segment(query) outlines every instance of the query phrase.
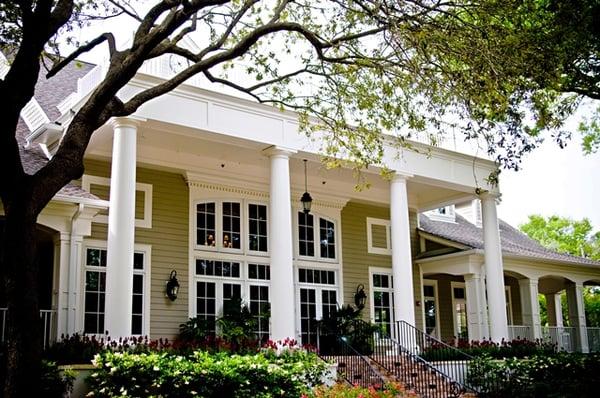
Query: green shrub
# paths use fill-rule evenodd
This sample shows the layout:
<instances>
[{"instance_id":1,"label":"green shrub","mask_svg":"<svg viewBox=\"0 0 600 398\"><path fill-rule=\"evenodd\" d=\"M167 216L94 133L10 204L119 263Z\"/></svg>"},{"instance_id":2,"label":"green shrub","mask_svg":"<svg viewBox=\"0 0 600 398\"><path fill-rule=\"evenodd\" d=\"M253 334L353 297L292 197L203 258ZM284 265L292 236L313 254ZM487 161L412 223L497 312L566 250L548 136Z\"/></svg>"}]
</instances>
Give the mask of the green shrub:
<instances>
[{"instance_id":1,"label":"green shrub","mask_svg":"<svg viewBox=\"0 0 600 398\"><path fill-rule=\"evenodd\" d=\"M41 393L43 397L55 397L59 398L72 389L75 376L73 372L69 370L64 370L62 376L55 362L46 361L42 361L42 364Z\"/></svg>"},{"instance_id":2,"label":"green shrub","mask_svg":"<svg viewBox=\"0 0 600 398\"><path fill-rule=\"evenodd\" d=\"M87 379L94 397L106 397L123 396L136 397L159 396L166 398L183 397L251 397L300 396L311 385L316 385L325 371L325 364L316 355L304 352L290 353L284 356L277 356L270 352L251 355L233 355L226 353L211 354L206 352L198 351L189 357L179 356L165 352L161 353L137 354L107 352L97 355L94 361L99 368Z\"/></svg>"},{"instance_id":3,"label":"green shrub","mask_svg":"<svg viewBox=\"0 0 600 398\"><path fill-rule=\"evenodd\" d=\"M531 397L547 397L551 398L566 397L597 397L600 390L600 354L558 353L552 356L546 355L539 355L526 359L515 359L495 360L487 356L476 358L469 367L468 382L482 393L479 396L520 398Z\"/></svg>"},{"instance_id":4,"label":"green shrub","mask_svg":"<svg viewBox=\"0 0 600 398\"><path fill-rule=\"evenodd\" d=\"M554 355L557 350L554 343L539 340L533 341L523 339L515 339L511 340L502 340L499 344L490 340L474 341L458 340L457 342L451 341L449 345L457 348L460 352L442 344L434 343L424 349L420 356L424 359L428 361L460 360L465 359L463 353L473 357L477 357L486 356L497 359L512 358L521 358L530 357L536 355Z\"/></svg>"}]
</instances>

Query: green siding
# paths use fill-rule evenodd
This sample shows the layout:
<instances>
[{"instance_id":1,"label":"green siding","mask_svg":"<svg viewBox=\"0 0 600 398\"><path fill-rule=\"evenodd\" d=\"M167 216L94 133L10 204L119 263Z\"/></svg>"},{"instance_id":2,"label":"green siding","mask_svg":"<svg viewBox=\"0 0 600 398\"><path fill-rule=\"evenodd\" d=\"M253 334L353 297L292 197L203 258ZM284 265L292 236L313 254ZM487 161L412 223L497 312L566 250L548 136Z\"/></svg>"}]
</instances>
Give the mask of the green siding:
<instances>
[{"instance_id":1,"label":"green siding","mask_svg":"<svg viewBox=\"0 0 600 398\"><path fill-rule=\"evenodd\" d=\"M391 268L391 256L372 254L368 253L367 234L367 217L389 220L389 208L354 202L350 201L341 211L342 225L343 281L345 294L344 302L349 304L354 303L354 294L358 284L364 284L368 299L363 315L364 319L370 319L369 310L370 306L369 277L369 267ZM410 211L411 249L414 256L418 245L418 239L416 235L417 220L416 213ZM413 264L413 280L415 300L420 300L421 294L420 278L418 266ZM422 328L422 310L418 306L415 310L417 327Z\"/></svg>"},{"instance_id":2,"label":"green siding","mask_svg":"<svg viewBox=\"0 0 600 398\"><path fill-rule=\"evenodd\" d=\"M152 245L151 260L151 290L150 317L150 334L152 338L166 337L171 338L177 334L179 325L188 319L188 298L189 230L188 225L189 213L188 209L189 197L188 188L183 178L180 174L142 168L137 168L137 182L151 184L153 188L152 228L136 228L135 243ZM164 296L165 283L172 269L177 270L177 276L181 286L177 300L172 302ZM110 177L110 166L107 162L91 161L87 160L85 169L86 174L104 177ZM107 224L93 223L91 239L106 240ZM143 214L143 198L138 193L136 203L136 215L139 219Z\"/></svg>"}]
</instances>

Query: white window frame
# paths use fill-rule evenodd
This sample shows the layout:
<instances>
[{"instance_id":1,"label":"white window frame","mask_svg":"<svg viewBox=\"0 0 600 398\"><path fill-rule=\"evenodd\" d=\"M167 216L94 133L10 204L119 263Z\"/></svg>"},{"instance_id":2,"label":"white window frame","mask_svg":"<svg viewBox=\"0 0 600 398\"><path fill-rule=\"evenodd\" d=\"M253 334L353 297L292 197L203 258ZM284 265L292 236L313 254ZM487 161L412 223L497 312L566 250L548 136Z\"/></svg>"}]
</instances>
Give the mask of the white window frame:
<instances>
[{"instance_id":1,"label":"white window frame","mask_svg":"<svg viewBox=\"0 0 600 398\"><path fill-rule=\"evenodd\" d=\"M392 329L389 333L393 333L393 326L395 322L395 312L394 293L393 288L394 284L393 275L393 271L391 268L373 267L369 267L369 292L368 297L370 313L370 318L372 323L375 323L374 295L374 291L390 292L390 301L391 319L390 321ZM373 275L375 274L385 275L389 276L390 286L387 288L374 287L373 280Z\"/></svg>"},{"instance_id":2,"label":"white window frame","mask_svg":"<svg viewBox=\"0 0 600 398\"><path fill-rule=\"evenodd\" d=\"M343 304L343 299L341 296L340 272L338 268L326 267L313 264L303 264L301 265L294 266L295 301L296 320L297 330L297 336L301 337L302 330L301 332L300 288L315 289L315 303L316 305L315 320L321 320L323 316L322 290L334 290L336 293L336 307L339 309ZM335 284L326 284L302 282L299 281L299 268L323 271L334 271Z\"/></svg>"},{"instance_id":3,"label":"white window frame","mask_svg":"<svg viewBox=\"0 0 600 398\"><path fill-rule=\"evenodd\" d=\"M213 198L209 197L192 201L191 218L192 234L193 243L192 252L212 252L225 254L221 257L222 261L229 261L233 258L229 255L238 255L260 257L269 257L270 253L270 246L269 238L270 230L269 226L270 210L268 203L262 201L250 200L237 197L223 197ZM267 211L267 243L267 252L250 250L249 237L249 214L248 205L256 205L265 206ZM240 204L240 232L241 240L239 249L223 247L222 239L223 231L223 202L234 202ZM215 203L215 246L198 245L197 241L197 205L205 203ZM264 262L264 259L258 262ZM199 257L195 253L194 256Z\"/></svg>"},{"instance_id":4,"label":"white window frame","mask_svg":"<svg viewBox=\"0 0 600 398\"><path fill-rule=\"evenodd\" d=\"M247 232L243 235L246 237L244 241L247 249L246 251L249 255L256 256L262 256L264 257L269 256L270 250L270 243L269 239L270 235L270 207L268 203L259 201L249 200L245 201L244 210L245 210L243 219L245 224L247 228ZM266 206L267 221L267 251L255 251L250 249L250 245L249 206L252 205Z\"/></svg>"},{"instance_id":5,"label":"white window frame","mask_svg":"<svg viewBox=\"0 0 600 398\"><path fill-rule=\"evenodd\" d=\"M431 210L426 212L427 217L435 221L439 221L455 223L456 222L455 213L455 205L449 205L447 206L442 206L439 208ZM439 209L445 209L445 214L440 213Z\"/></svg>"},{"instance_id":6,"label":"white window frame","mask_svg":"<svg viewBox=\"0 0 600 398\"><path fill-rule=\"evenodd\" d=\"M391 224L390 220L377 218L367 217L366 221L367 223L367 241L368 253L372 254L385 255L392 255L391 242ZM373 247L373 240L372 227L373 225L384 226L386 230L386 248Z\"/></svg>"},{"instance_id":7,"label":"white window frame","mask_svg":"<svg viewBox=\"0 0 600 398\"><path fill-rule=\"evenodd\" d=\"M143 316L142 333L138 335L131 334L131 336L150 336L151 291L151 267L152 245L144 244L134 243L134 252L140 252L144 253L144 270L133 270L133 274L140 274L144 275L143 300ZM86 273L88 270L93 271L101 271L106 273L106 267L91 267L86 265L87 249L94 249L107 250L107 241L101 240L84 240L82 247L83 252L81 258L81 271L82 269L80 284L81 297L79 305L80 310L79 321L81 326L79 329L84 331L85 305L85 291ZM133 267L133 257L131 266ZM104 312L106 315L106 306ZM133 280L130 282L133 284Z\"/></svg>"},{"instance_id":8,"label":"white window frame","mask_svg":"<svg viewBox=\"0 0 600 398\"><path fill-rule=\"evenodd\" d=\"M422 301L424 318L423 326L425 330L425 317L426 319L425 310L425 302L428 298L431 299L431 296L426 296L424 290L424 286L432 286L434 290L434 296L433 298L435 302L436 317L435 334L435 338L441 339L440 328L440 315L439 298L438 281L431 279L423 279L422 285L423 291L423 303Z\"/></svg>"},{"instance_id":9,"label":"white window frame","mask_svg":"<svg viewBox=\"0 0 600 398\"><path fill-rule=\"evenodd\" d=\"M249 279L248 264L256 264L270 266L270 264L263 258L254 259L237 256L228 256L224 254L218 255L209 255L206 252L202 253L196 253L193 260L192 281L190 287L191 298L190 303L190 317L197 317L197 282L210 282L216 284L216 318L222 317L223 301L223 283L235 283L241 285L242 302L249 305L250 301L250 285L263 286L269 287L269 303L272 303L273 297L272 298L271 280L261 279ZM198 275L196 272L196 260L206 260L213 261L234 262L240 264L240 277L235 277L208 275ZM272 330L271 320L269 320L269 330Z\"/></svg>"},{"instance_id":10,"label":"white window frame","mask_svg":"<svg viewBox=\"0 0 600 398\"><path fill-rule=\"evenodd\" d=\"M458 330L456 315L456 302L459 300L464 301L465 307L466 324L467 328L467 334L468 332L468 312L466 309L467 304L466 285L464 282L459 282L451 281L451 289L452 309L453 331L454 335L458 338L460 334L460 330ZM465 299L455 299L454 294L454 288L460 288L464 289L465 295Z\"/></svg>"},{"instance_id":11,"label":"white window frame","mask_svg":"<svg viewBox=\"0 0 600 398\"><path fill-rule=\"evenodd\" d=\"M305 261L312 263L316 262L333 263L338 264L341 256L340 251L341 245L340 243L339 220L336 218L312 211L310 213L313 217L314 240L313 245L315 255L313 256L300 255L299 246L299 234L298 213L302 213L302 209L292 209L295 211L293 219L293 225L294 233L293 233L295 252L298 260ZM321 257L320 244L321 239L320 224L320 218L332 223L334 226L334 231L335 247L334 245L335 254L334 258Z\"/></svg>"},{"instance_id":12,"label":"white window frame","mask_svg":"<svg viewBox=\"0 0 600 398\"><path fill-rule=\"evenodd\" d=\"M142 219L135 218L135 226L139 228L152 228L152 205L153 201L152 197L153 193L153 188L152 184L142 183L136 182L136 191L144 192L144 215ZM91 186L94 185L105 186L110 188L111 184L111 180L108 178L90 175L83 175L82 180L82 188L90 193ZM93 217L93 222L103 224L108 224L108 215L100 214Z\"/></svg>"},{"instance_id":13,"label":"white window frame","mask_svg":"<svg viewBox=\"0 0 600 398\"><path fill-rule=\"evenodd\" d=\"M507 310L507 324L510 326L514 325L513 310L512 303L511 286L507 285L505 285L505 294Z\"/></svg>"}]
</instances>

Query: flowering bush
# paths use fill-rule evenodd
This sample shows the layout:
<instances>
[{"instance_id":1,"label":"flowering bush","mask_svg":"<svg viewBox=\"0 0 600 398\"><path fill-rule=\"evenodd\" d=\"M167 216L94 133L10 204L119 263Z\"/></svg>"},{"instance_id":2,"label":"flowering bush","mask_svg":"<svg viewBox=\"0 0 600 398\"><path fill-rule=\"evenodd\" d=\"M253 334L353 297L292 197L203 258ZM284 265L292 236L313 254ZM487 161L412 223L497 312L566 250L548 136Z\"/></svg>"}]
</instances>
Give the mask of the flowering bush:
<instances>
[{"instance_id":1,"label":"flowering bush","mask_svg":"<svg viewBox=\"0 0 600 398\"><path fill-rule=\"evenodd\" d=\"M553 343L540 340L532 341L524 339L514 339L509 341L503 340L499 343L490 340L470 341L463 339L449 341L449 345L456 347L461 351L473 357L477 357L486 355L490 357L499 359L516 357L517 358L529 357L533 355L553 355L557 350L557 346ZM458 360L465 359L460 353L442 344L434 343L423 350L421 357L428 361Z\"/></svg>"},{"instance_id":2,"label":"flowering bush","mask_svg":"<svg viewBox=\"0 0 600 398\"><path fill-rule=\"evenodd\" d=\"M350 386L346 384L338 383L331 387L319 386L307 394L302 395L302 398L415 398L418 396L413 392L408 391L399 383L389 383L382 390L378 390L373 387L365 388L358 386Z\"/></svg>"},{"instance_id":3,"label":"flowering bush","mask_svg":"<svg viewBox=\"0 0 600 398\"><path fill-rule=\"evenodd\" d=\"M166 398L177 397L262 397L285 396L298 397L312 386L317 385L325 370L325 364L316 355L299 350L293 355L272 356L261 353L253 355L234 355L226 353L213 354L199 351L188 357L180 356L166 352L136 354L113 352L105 352L96 356L93 363L99 368L87 379L91 390L90 396L97 397L132 396L136 397L157 396Z\"/></svg>"},{"instance_id":4,"label":"flowering bush","mask_svg":"<svg viewBox=\"0 0 600 398\"><path fill-rule=\"evenodd\" d=\"M560 352L553 356L534 356L529 359L519 359L513 358L502 360L494 360L487 355L474 360L469 367L468 383L480 392L479 396L490 397L510 397L514 398L547 397L557 398L562 397L572 397L585 398L597 397L600 390L600 354L585 354Z\"/></svg>"}]
</instances>

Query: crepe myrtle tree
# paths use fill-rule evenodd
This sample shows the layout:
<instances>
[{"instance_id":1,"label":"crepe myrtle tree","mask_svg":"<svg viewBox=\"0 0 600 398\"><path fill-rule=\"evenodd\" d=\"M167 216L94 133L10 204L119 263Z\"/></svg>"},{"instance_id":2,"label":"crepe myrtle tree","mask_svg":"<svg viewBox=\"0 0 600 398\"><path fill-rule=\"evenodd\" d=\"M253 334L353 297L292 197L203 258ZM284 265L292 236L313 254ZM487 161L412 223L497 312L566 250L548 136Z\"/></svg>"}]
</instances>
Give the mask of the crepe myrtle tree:
<instances>
[{"instance_id":1,"label":"crepe myrtle tree","mask_svg":"<svg viewBox=\"0 0 600 398\"><path fill-rule=\"evenodd\" d=\"M561 92L578 92L558 83L567 71L562 67L575 59L566 44L560 53L547 41L563 38L555 25L557 13L546 6L554 2L531 0L488 1L384 0L168 0L139 3L125 0L34 0L0 1L0 43L10 61L9 70L0 82L0 193L4 214L1 261L8 308L6 397L35 396L41 351L36 281L38 273L33 260L36 220L41 211L63 186L82 175L84 154L93 132L113 117L132 115L141 105L170 91L195 75L238 91L259 102L297 111L303 132L318 135L329 166L336 166L341 158L358 168L381 164L385 144L410 145L406 138L421 136L438 143L449 132L462 132L466 138L483 138L489 152L502 166L516 168L521 154L531 150L545 130L557 131L583 95L562 97ZM70 120L56 154L34 174L25 173L15 132L21 111L34 95L36 81L43 66L48 79L79 56L101 44L109 59L106 75ZM72 31L115 15L135 21L136 30L127 47L117 49L114 33L107 32L85 43L74 43ZM173 76L126 99L117 95L145 62L164 55L174 60ZM570 43L587 43L579 25L578 37L568 36ZM73 49L59 56L59 43L69 43ZM183 45L187 36L193 39L198 48ZM589 52L586 46L581 52L584 59Z\"/></svg>"}]
</instances>

